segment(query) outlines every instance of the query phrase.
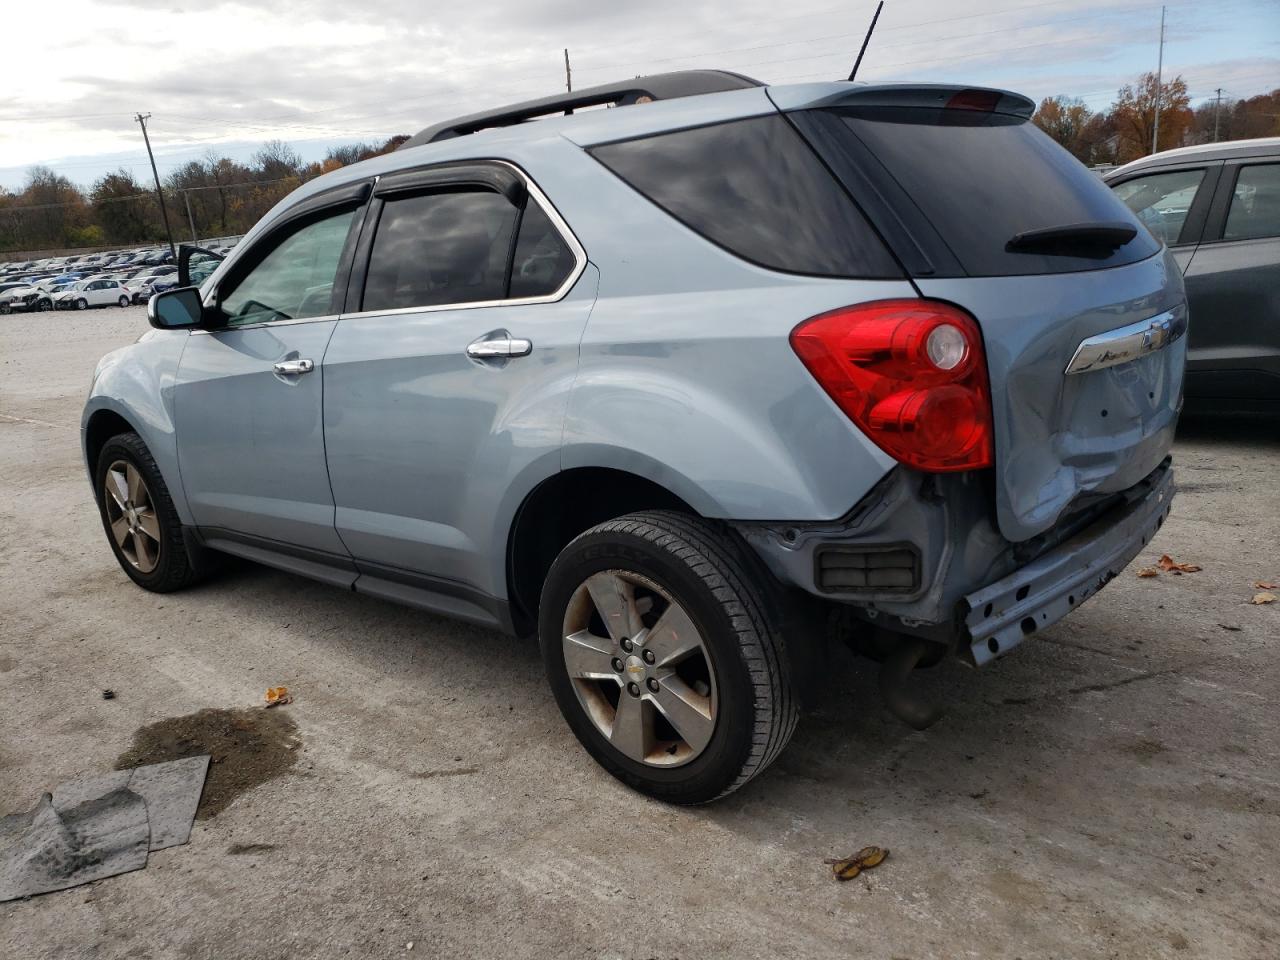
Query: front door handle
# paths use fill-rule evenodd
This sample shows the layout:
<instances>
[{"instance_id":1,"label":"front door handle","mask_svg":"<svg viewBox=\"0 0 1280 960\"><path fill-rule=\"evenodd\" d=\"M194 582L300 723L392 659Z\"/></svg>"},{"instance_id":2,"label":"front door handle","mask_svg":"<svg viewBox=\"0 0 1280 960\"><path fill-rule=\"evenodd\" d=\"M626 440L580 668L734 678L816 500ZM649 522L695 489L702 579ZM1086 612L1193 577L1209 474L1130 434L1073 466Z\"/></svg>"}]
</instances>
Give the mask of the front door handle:
<instances>
[{"instance_id":1,"label":"front door handle","mask_svg":"<svg viewBox=\"0 0 1280 960\"><path fill-rule=\"evenodd\" d=\"M473 359L505 359L530 355L532 348L531 340L514 338L504 331L497 335L489 334L474 341L466 347L466 354Z\"/></svg>"},{"instance_id":2,"label":"front door handle","mask_svg":"<svg viewBox=\"0 0 1280 960\"><path fill-rule=\"evenodd\" d=\"M314 362L310 359L297 359L277 362L273 364L273 369L276 374L283 375L300 375L314 371Z\"/></svg>"}]
</instances>

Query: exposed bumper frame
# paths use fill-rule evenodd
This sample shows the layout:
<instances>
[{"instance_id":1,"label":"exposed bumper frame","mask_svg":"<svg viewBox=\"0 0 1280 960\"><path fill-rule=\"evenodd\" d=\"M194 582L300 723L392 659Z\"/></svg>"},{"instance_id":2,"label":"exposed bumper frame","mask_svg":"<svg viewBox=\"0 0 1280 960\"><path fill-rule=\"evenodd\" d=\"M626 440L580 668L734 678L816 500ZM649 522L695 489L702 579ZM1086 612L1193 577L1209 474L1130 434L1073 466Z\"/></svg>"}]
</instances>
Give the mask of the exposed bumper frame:
<instances>
[{"instance_id":1,"label":"exposed bumper frame","mask_svg":"<svg viewBox=\"0 0 1280 960\"><path fill-rule=\"evenodd\" d=\"M1113 508L1085 529L1006 576L963 597L967 610L963 618L969 641L967 658L978 667L1005 653L1040 630L1060 620L1116 576L1149 542L1169 514L1175 487L1168 461L1128 492L1128 502Z\"/></svg>"}]
</instances>

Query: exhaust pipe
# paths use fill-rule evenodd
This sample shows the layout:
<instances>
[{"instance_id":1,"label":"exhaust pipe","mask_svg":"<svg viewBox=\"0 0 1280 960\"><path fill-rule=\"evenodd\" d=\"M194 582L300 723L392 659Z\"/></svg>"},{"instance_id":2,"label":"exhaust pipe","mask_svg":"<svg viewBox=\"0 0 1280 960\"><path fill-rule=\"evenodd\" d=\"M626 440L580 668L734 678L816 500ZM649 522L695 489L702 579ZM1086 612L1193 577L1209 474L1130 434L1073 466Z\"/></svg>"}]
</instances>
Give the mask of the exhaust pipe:
<instances>
[{"instance_id":1,"label":"exhaust pipe","mask_svg":"<svg viewBox=\"0 0 1280 960\"><path fill-rule=\"evenodd\" d=\"M929 641L919 638L904 638L883 661L879 676L879 687L883 700L892 713L916 730L926 730L942 716L943 711L940 705L916 697L907 690L908 679L917 665L930 651Z\"/></svg>"}]
</instances>

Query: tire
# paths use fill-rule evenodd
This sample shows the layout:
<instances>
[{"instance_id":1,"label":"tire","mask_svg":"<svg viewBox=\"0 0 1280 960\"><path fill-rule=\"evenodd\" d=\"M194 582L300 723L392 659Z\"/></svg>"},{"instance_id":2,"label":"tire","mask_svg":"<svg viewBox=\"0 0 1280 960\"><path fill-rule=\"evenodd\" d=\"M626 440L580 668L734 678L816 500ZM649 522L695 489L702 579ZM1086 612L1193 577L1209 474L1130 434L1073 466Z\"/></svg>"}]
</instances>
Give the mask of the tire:
<instances>
[{"instance_id":1,"label":"tire","mask_svg":"<svg viewBox=\"0 0 1280 960\"><path fill-rule=\"evenodd\" d=\"M130 302L129 297L123 295L119 297L118 303L121 308L125 308L129 306Z\"/></svg>"},{"instance_id":2,"label":"tire","mask_svg":"<svg viewBox=\"0 0 1280 960\"><path fill-rule=\"evenodd\" d=\"M0 315L9 315L11 312L11 305L7 302L3 302L5 303L0 303Z\"/></svg>"},{"instance_id":3,"label":"tire","mask_svg":"<svg viewBox=\"0 0 1280 960\"><path fill-rule=\"evenodd\" d=\"M51 301L47 300L40 300L37 309L41 312L47 312L53 310L53 305Z\"/></svg>"},{"instance_id":4,"label":"tire","mask_svg":"<svg viewBox=\"0 0 1280 960\"><path fill-rule=\"evenodd\" d=\"M748 549L715 524L677 512L654 511L625 516L593 527L568 544L553 563L542 590L539 619L540 646L550 685L566 721L583 746L606 771L635 790L677 805L709 802L733 792L764 770L782 751L796 727L799 710L789 657L778 629L771 584L763 570L757 573ZM604 596L623 599L613 621L631 626L609 631L592 590L620 582L623 586ZM664 638L684 637L676 646L700 645L700 651L665 668ZM628 718L649 718L644 737L618 736L624 711ZM696 716L685 709L693 701L700 706ZM665 629L667 621L683 624L683 629ZM685 668L706 676L695 680Z\"/></svg>"},{"instance_id":5,"label":"tire","mask_svg":"<svg viewBox=\"0 0 1280 960\"><path fill-rule=\"evenodd\" d=\"M95 467L95 490L105 533L112 550L125 573L139 586L152 592L167 593L187 587L199 578L191 565L183 541L182 526L160 471L145 444L137 434L131 432L113 436L104 444ZM152 534L139 530L139 535L148 546L140 550L132 534L126 534L124 545L120 542L113 527L113 513L120 517L119 501L109 504L108 475L118 463L135 470L145 486L146 498L154 524L146 524L146 509L137 509L140 524L151 528ZM148 563L140 563L144 555Z\"/></svg>"},{"instance_id":6,"label":"tire","mask_svg":"<svg viewBox=\"0 0 1280 960\"><path fill-rule=\"evenodd\" d=\"M88 309L88 301L84 298L80 298L75 301L75 308L82 311Z\"/></svg>"}]
</instances>

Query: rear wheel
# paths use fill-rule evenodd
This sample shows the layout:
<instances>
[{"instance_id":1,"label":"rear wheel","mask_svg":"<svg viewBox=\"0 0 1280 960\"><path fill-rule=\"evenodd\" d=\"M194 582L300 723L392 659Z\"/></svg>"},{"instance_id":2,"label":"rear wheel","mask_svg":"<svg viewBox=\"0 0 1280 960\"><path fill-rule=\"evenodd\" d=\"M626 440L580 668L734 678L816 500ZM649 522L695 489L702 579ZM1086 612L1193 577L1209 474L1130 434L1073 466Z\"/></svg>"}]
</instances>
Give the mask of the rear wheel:
<instances>
[{"instance_id":1,"label":"rear wheel","mask_svg":"<svg viewBox=\"0 0 1280 960\"><path fill-rule=\"evenodd\" d=\"M109 543L124 572L141 587L156 592L169 592L183 588L198 579L190 563L183 543L181 524L163 479L147 447L136 433L126 433L109 438L98 457L95 479L101 515Z\"/></svg>"},{"instance_id":2,"label":"rear wheel","mask_svg":"<svg viewBox=\"0 0 1280 960\"><path fill-rule=\"evenodd\" d=\"M118 300L118 305L122 308L129 306L130 301L128 296L121 295Z\"/></svg>"},{"instance_id":3,"label":"rear wheel","mask_svg":"<svg viewBox=\"0 0 1280 960\"><path fill-rule=\"evenodd\" d=\"M598 525L571 542L555 561L544 586L540 610L540 643L551 686L570 728L595 759L613 775L636 790L675 803L704 803L734 791L768 766L788 742L799 714L787 653L769 615L764 578L751 572L742 547L712 524L686 515L664 511L630 515Z\"/></svg>"}]
</instances>

